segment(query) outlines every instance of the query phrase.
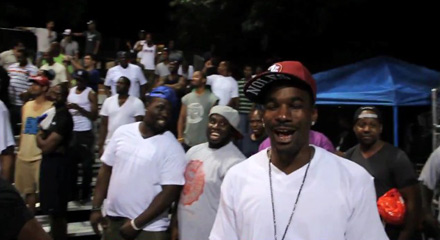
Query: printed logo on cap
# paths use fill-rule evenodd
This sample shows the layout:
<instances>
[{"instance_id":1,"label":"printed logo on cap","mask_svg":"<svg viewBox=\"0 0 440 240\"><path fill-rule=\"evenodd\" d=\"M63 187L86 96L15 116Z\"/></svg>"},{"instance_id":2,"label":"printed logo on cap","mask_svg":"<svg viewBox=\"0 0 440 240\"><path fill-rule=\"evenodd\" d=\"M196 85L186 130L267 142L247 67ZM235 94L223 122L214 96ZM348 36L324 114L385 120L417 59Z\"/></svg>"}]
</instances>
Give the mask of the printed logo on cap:
<instances>
[{"instance_id":1,"label":"printed logo on cap","mask_svg":"<svg viewBox=\"0 0 440 240\"><path fill-rule=\"evenodd\" d=\"M268 71L273 72L281 72L282 68L282 65L277 63L273 65L268 68Z\"/></svg>"}]
</instances>

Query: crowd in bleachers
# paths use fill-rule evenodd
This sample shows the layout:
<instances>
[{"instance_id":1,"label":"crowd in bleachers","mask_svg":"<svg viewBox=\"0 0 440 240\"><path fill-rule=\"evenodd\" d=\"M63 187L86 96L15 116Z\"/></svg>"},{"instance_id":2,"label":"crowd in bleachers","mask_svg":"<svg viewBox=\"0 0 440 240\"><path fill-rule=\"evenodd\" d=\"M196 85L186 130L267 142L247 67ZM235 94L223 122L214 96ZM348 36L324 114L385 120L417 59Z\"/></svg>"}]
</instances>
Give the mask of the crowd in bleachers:
<instances>
[{"instance_id":1,"label":"crowd in bleachers","mask_svg":"<svg viewBox=\"0 0 440 240\"><path fill-rule=\"evenodd\" d=\"M306 221L316 220L317 212L306 216L304 222L292 223L297 232L287 236L317 237L342 236L351 239L416 239L421 215L421 203L418 178L405 152L381 140L382 116L376 107L361 107L355 114L352 127L359 143L340 149L348 144L342 139L336 148L324 134L310 129L318 119L318 111L314 106L316 87L312 76L301 63L292 61L273 63L266 72L251 65L243 65L240 79L233 77L231 61L208 55L202 68L197 69L186 59L183 51L176 49L173 39L164 48L155 44L152 34L141 31L135 44L115 53L115 61L102 64L99 58L102 37L93 21L88 21L88 30L80 33L65 29L60 42L54 29L54 22L50 21L45 28L20 27L35 34L37 38L36 56L29 55L30 50L17 38L10 50L0 53L0 131L0 163L1 177L15 186L30 212L35 213L37 204L51 219L51 238L67 239L66 211L68 201L77 201L81 204L92 203L91 224L95 232L107 239L227 239L263 239L258 237L272 235L272 220L269 227L241 214L246 210L261 221L273 218L276 240L277 229L275 215L287 217L279 221L287 233L296 205L288 221L294 198L299 199L310 165L311 179L323 179L315 174L321 158L328 158L329 170L358 172L364 177L365 185L356 177L326 175L330 181L314 182L318 197L324 194L351 194L348 200L330 199L327 208L333 208L326 213L338 213L333 230ZM395 188L402 196L406 210L404 220L393 221L381 214L385 228L380 223L375 201ZM263 198L267 206L258 205L259 187L266 188L265 182L255 174L268 165L245 165L256 172L246 169L241 162L250 161L269 161L270 195ZM420 178L427 193L435 188L438 166L431 164L436 170L424 170ZM305 161L291 169L280 163L288 147L294 149L300 146L293 156ZM25 239L49 239L35 224L30 227L34 233L22 233ZM96 153L102 163L94 190L91 185ZM330 163L341 161L340 155L365 168L370 175L347 163L334 168ZM301 204L314 206L306 189L303 196L311 201L298 203L298 214L305 214ZM10 224L23 225L33 217L27 213ZM280 180L306 167L304 177ZM427 210L426 215L432 229L440 229ZM291 88L290 81L303 81L295 84L293 93L282 90ZM77 39L85 37L84 49L80 49ZM287 204L283 210L275 210L275 204ZM82 174L80 187L76 185L79 170ZM2 186L12 196L16 196L2 181ZM364 211L360 216L356 207L365 205ZM273 201L285 192L288 198ZM18 204L16 209L26 211L23 204ZM341 220L348 210L347 224ZM296 189L294 194L283 181ZM351 192L350 184L360 187ZM18 236L22 228L16 227L15 232ZM244 194L237 186L245 186ZM307 147L309 143L316 147L311 150ZM317 234L320 226L324 235ZM374 183L367 175L376 177ZM230 178L225 178L232 167ZM333 187L333 193L324 187ZM325 172L322 164L318 170ZM255 204L251 208L246 201Z\"/></svg>"}]
</instances>

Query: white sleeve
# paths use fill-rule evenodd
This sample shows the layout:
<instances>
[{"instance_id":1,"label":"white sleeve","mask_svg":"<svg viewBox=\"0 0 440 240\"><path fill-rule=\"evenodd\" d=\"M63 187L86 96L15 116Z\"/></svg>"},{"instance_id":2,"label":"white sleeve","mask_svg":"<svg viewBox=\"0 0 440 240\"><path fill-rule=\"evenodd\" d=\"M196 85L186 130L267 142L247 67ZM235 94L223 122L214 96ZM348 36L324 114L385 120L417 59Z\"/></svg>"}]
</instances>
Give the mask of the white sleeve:
<instances>
[{"instance_id":1,"label":"white sleeve","mask_svg":"<svg viewBox=\"0 0 440 240\"><path fill-rule=\"evenodd\" d=\"M140 99L136 98L134 104L134 117L139 116L144 116L145 114L145 109L144 105Z\"/></svg>"},{"instance_id":2,"label":"white sleeve","mask_svg":"<svg viewBox=\"0 0 440 240\"><path fill-rule=\"evenodd\" d=\"M213 82L215 78L215 75L209 75L208 77L207 75L207 80L206 84L208 85L212 85Z\"/></svg>"},{"instance_id":3,"label":"white sleeve","mask_svg":"<svg viewBox=\"0 0 440 240\"><path fill-rule=\"evenodd\" d=\"M184 185L185 182L184 173L186 166L185 152L183 150L176 140L176 144L170 144L168 149L162 149L167 152L164 160L160 162L160 185Z\"/></svg>"},{"instance_id":4,"label":"white sleeve","mask_svg":"<svg viewBox=\"0 0 440 240\"><path fill-rule=\"evenodd\" d=\"M346 236L345 240L389 240L386 234L380 219L377 207L375 190L373 177L368 176L368 181L363 181L363 184L353 184L352 193L353 191L353 211L348 221L345 237Z\"/></svg>"},{"instance_id":5,"label":"white sleeve","mask_svg":"<svg viewBox=\"0 0 440 240\"><path fill-rule=\"evenodd\" d=\"M116 154L117 138L119 134L119 127L114 133L111 138L108 145L106 147L102 156L101 157L101 161L105 163L106 165L110 166L114 166L116 159Z\"/></svg>"},{"instance_id":6,"label":"white sleeve","mask_svg":"<svg viewBox=\"0 0 440 240\"><path fill-rule=\"evenodd\" d=\"M420 175L419 180L420 181L428 188L432 190L434 190L439 180L440 174L440 148L438 148L431 154L424 166Z\"/></svg>"},{"instance_id":7,"label":"white sleeve","mask_svg":"<svg viewBox=\"0 0 440 240\"><path fill-rule=\"evenodd\" d=\"M28 73L32 76L36 76L38 73L39 69L37 67L33 66L30 70L30 73Z\"/></svg>"},{"instance_id":8,"label":"white sleeve","mask_svg":"<svg viewBox=\"0 0 440 240\"><path fill-rule=\"evenodd\" d=\"M139 81L139 85L141 85L141 86L146 84L147 82L147 80L144 75L140 67L137 67L137 77Z\"/></svg>"},{"instance_id":9,"label":"white sleeve","mask_svg":"<svg viewBox=\"0 0 440 240\"><path fill-rule=\"evenodd\" d=\"M234 80L230 83L232 83L231 94L231 98L235 98L239 97L238 86L238 84L236 80Z\"/></svg>"},{"instance_id":10,"label":"white sleeve","mask_svg":"<svg viewBox=\"0 0 440 240\"><path fill-rule=\"evenodd\" d=\"M194 72L194 67L191 65L189 65L188 74L188 79L192 79Z\"/></svg>"},{"instance_id":11,"label":"white sleeve","mask_svg":"<svg viewBox=\"0 0 440 240\"><path fill-rule=\"evenodd\" d=\"M112 79L111 79L113 74L113 70L111 69L109 69L106 75L104 83L105 86L111 87L111 83Z\"/></svg>"},{"instance_id":12,"label":"white sleeve","mask_svg":"<svg viewBox=\"0 0 440 240\"><path fill-rule=\"evenodd\" d=\"M108 116L109 112L108 114L108 110L109 98L107 98L103 103L102 107L99 114L101 116Z\"/></svg>"},{"instance_id":13,"label":"white sleeve","mask_svg":"<svg viewBox=\"0 0 440 240\"><path fill-rule=\"evenodd\" d=\"M233 181L231 178L231 174L227 174L222 184L221 189L221 193L219 207L216 216L214 224L209 237L209 240L239 240L239 235L236 224L235 213L232 203L233 202L232 198L234 195L234 186Z\"/></svg>"}]
</instances>

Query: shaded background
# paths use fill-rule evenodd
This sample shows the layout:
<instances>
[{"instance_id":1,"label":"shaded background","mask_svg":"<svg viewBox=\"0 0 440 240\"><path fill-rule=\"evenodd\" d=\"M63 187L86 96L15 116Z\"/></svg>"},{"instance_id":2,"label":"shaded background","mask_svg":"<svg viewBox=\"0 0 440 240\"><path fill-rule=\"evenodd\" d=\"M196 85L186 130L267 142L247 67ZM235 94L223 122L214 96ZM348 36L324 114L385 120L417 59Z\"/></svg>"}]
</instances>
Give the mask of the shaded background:
<instances>
[{"instance_id":1,"label":"shaded background","mask_svg":"<svg viewBox=\"0 0 440 240\"><path fill-rule=\"evenodd\" d=\"M303 61L313 73L344 65L359 60L379 55L389 55L413 63L440 70L440 62L435 60L440 52L438 46L438 10L433 1L421 0L417 1L341 0L177 0L144 1L141 3L129 1L115 3L83 0L65 1L23 2L19 1L3 0L0 4L0 27L31 26L44 27L47 20L52 18L56 23L56 31L60 33L67 27L79 32L86 29L86 22L90 19L95 19L104 38L103 47L110 52L124 47L125 39L136 40L138 30L143 29L154 34L156 43L165 43L169 39L176 39L178 48L184 50L191 59L192 53L202 53L209 50L211 44L216 44L216 55L233 60L239 64L248 63L259 64L270 58L295 59ZM83 39L77 38L78 42L82 43Z\"/></svg>"}]
</instances>

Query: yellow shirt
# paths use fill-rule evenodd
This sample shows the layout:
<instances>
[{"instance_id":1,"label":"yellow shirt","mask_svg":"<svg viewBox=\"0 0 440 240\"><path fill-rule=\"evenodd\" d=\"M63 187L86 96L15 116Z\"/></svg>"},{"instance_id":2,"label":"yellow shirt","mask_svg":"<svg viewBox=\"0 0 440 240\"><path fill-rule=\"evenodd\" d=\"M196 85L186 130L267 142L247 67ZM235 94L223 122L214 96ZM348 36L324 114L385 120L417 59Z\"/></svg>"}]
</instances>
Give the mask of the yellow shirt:
<instances>
[{"instance_id":1,"label":"yellow shirt","mask_svg":"<svg viewBox=\"0 0 440 240\"><path fill-rule=\"evenodd\" d=\"M52 107L52 101L46 101L39 106L33 101L28 101L22 108L22 125L21 129L19 150L18 151L17 156L20 160L25 161L34 161L42 159L42 155L41 149L37 147L36 139L36 135L38 132L38 126L37 117L42 115L45 111Z\"/></svg>"}]
</instances>

